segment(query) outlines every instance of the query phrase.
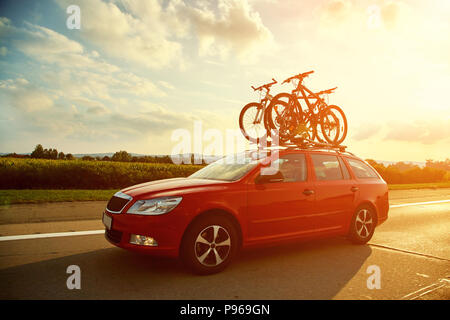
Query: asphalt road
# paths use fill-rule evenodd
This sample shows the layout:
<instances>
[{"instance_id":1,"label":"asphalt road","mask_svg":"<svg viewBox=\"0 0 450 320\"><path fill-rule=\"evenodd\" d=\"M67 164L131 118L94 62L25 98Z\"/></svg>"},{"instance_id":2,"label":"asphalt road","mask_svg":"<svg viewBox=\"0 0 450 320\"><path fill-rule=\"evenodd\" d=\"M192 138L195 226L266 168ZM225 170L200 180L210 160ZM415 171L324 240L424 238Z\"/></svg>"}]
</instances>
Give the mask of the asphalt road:
<instances>
[{"instance_id":1,"label":"asphalt road","mask_svg":"<svg viewBox=\"0 0 450 320\"><path fill-rule=\"evenodd\" d=\"M268 248L243 251L223 273L207 276L196 276L186 272L178 261L145 256L123 250L110 245L102 234L90 235L2 241L0 236L0 299L446 299L450 299L450 202L441 203L391 207L388 221L379 227L369 245L359 246L353 245L343 238L338 238L276 246ZM0 229L1 236L102 229L101 221L97 220L53 221L31 223L1 224ZM391 192L391 205L450 199L450 189ZM81 290L69 290L66 285L67 276L66 270L69 265L78 265L81 270ZM368 268L375 265L379 267L381 289L367 288ZM13 212L16 208L2 208Z\"/></svg>"}]
</instances>

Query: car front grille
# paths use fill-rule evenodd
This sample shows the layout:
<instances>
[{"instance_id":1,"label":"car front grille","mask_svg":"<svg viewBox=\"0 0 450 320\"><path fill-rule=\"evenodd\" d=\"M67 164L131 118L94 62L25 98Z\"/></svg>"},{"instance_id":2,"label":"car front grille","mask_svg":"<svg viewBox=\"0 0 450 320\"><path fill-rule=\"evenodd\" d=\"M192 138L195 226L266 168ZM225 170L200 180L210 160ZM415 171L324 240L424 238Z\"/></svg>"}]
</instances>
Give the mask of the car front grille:
<instances>
[{"instance_id":1,"label":"car front grille","mask_svg":"<svg viewBox=\"0 0 450 320\"><path fill-rule=\"evenodd\" d=\"M120 243L122 238L123 233L120 231L112 229L108 230L106 230L105 235L111 242L116 243Z\"/></svg>"},{"instance_id":2,"label":"car front grille","mask_svg":"<svg viewBox=\"0 0 450 320\"><path fill-rule=\"evenodd\" d=\"M120 212L130 200L128 199L122 198L115 196L113 196L109 201L107 205L107 209L111 212Z\"/></svg>"}]
</instances>

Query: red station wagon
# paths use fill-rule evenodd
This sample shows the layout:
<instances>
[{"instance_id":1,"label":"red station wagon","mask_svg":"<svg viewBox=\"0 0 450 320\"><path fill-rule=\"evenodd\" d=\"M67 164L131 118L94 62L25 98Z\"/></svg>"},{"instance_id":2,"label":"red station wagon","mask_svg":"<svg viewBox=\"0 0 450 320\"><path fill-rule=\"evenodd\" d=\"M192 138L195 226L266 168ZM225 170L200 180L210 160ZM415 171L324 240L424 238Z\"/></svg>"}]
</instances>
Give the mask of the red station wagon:
<instances>
[{"instance_id":1,"label":"red station wagon","mask_svg":"<svg viewBox=\"0 0 450 320\"><path fill-rule=\"evenodd\" d=\"M275 150L251 151L221 159L205 167L186 178L177 178L154 181L133 186L116 193L109 201L103 215L107 240L118 247L151 254L180 257L191 270L200 274L209 274L221 271L228 265L240 248L249 248L287 240L319 238L342 235L347 236L353 243L364 244L370 240L376 226L387 220L389 207L387 184L371 166L351 153L324 149L279 148Z\"/></svg>"}]
</instances>

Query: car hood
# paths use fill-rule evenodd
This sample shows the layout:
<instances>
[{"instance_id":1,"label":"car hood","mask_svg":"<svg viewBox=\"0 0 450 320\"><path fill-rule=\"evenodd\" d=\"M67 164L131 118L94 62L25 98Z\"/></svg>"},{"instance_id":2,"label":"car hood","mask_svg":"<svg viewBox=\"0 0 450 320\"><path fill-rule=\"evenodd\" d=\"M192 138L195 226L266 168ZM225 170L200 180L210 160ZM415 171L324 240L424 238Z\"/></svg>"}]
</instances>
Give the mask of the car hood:
<instances>
[{"instance_id":1,"label":"car hood","mask_svg":"<svg viewBox=\"0 0 450 320\"><path fill-rule=\"evenodd\" d=\"M195 188L215 185L226 184L230 182L216 180L204 179L182 178L174 178L170 179L166 179L153 181L137 185L131 186L120 191L127 194L134 198L139 197L153 193L157 193L171 191L175 191Z\"/></svg>"}]
</instances>

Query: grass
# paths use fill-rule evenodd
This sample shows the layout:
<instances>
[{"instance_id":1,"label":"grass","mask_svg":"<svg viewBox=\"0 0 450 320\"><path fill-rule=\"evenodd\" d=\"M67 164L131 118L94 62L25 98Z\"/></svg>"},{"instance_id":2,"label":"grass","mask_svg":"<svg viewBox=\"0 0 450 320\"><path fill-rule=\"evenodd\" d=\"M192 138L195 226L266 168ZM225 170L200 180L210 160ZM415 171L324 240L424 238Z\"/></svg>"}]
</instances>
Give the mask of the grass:
<instances>
[{"instance_id":1,"label":"grass","mask_svg":"<svg viewBox=\"0 0 450 320\"><path fill-rule=\"evenodd\" d=\"M118 189L96 190L38 190L34 189L12 190L7 190L0 190L0 205L31 203L60 202L69 201L69 202L76 201L107 201ZM389 190L427 189L450 188L450 182L441 182L437 183L404 184L393 184L389 185Z\"/></svg>"},{"instance_id":2,"label":"grass","mask_svg":"<svg viewBox=\"0 0 450 320\"><path fill-rule=\"evenodd\" d=\"M419 189L431 189L446 188L450 188L450 181L446 181L448 182L425 183L404 184L389 184L389 190L400 190Z\"/></svg>"},{"instance_id":3,"label":"grass","mask_svg":"<svg viewBox=\"0 0 450 320\"><path fill-rule=\"evenodd\" d=\"M108 200L117 190L113 189L101 190L32 190L28 189L20 190L9 189L7 190L0 190L0 205L31 203L60 202L69 201L69 202L76 201L93 201Z\"/></svg>"}]
</instances>

